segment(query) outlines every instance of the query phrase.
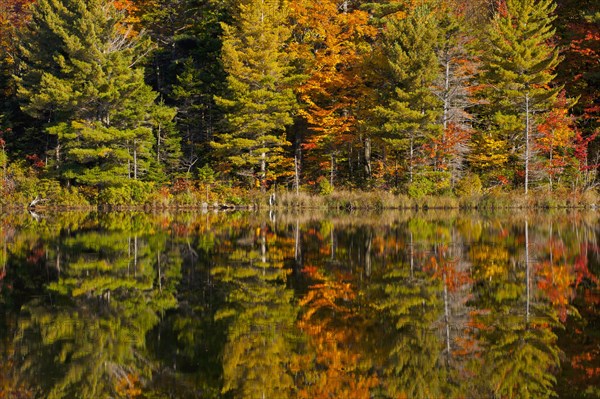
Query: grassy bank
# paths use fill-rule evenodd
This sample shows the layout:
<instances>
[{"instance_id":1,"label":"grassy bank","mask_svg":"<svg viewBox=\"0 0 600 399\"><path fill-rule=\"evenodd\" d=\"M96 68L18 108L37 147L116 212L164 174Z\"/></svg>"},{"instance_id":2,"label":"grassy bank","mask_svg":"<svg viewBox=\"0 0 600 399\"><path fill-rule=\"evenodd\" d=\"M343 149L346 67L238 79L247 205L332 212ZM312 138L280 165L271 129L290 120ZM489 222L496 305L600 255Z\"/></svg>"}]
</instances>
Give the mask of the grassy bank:
<instances>
[{"instance_id":1,"label":"grassy bank","mask_svg":"<svg viewBox=\"0 0 600 399\"><path fill-rule=\"evenodd\" d=\"M398 195L381 191L370 192L356 191L338 191L328 195L314 195L303 193L296 194L289 192L280 193L276 203L277 207L289 209L427 209L483 209L487 210L502 209L540 209L563 208L595 208L600 205L600 198L594 190L581 193L551 192L544 191L534 192L526 195L521 192L494 192L482 195L465 197L447 196L427 196L419 198L411 198L403 194ZM266 200L264 199L259 203L266 204Z\"/></svg>"},{"instance_id":2,"label":"grassy bank","mask_svg":"<svg viewBox=\"0 0 600 399\"><path fill-rule=\"evenodd\" d=\"M396 194L386 191L351 191L337 190L325 195L305 192L280 191L264 193L259 190L245 191L235 188L219 186L206 186L190 184L180 184L167 187L138 182L125 186L105 189L101 191L87 188L62 187L57 182L49 180L35 180L1 196L0 207L4 210L27 209L34 200L36 209L63 210L78 209L125 210L134 209L141 210L242 209L265 209L274 208L291 210L312 209L347 210L424 209L476 209L480 210L519 209L581 208L594 209L600 206L600 197L595 190L580 192L560 191L550 192L546 190L532 191L527 195L522 192L491 191L481 195L465 196L448 195L413 197L403 194Z\"/></svg>"}]
</instances>

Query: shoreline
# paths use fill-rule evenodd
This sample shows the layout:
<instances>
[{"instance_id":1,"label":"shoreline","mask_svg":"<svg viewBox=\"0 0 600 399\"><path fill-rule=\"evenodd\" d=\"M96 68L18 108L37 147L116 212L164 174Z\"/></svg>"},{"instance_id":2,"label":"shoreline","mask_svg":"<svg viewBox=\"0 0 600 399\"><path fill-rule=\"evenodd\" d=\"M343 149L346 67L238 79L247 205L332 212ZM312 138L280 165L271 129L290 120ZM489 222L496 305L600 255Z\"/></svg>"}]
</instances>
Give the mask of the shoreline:
<instances>
[{"instance_id":1,"label":"shoreline","mask_svg":"<svg viewBox=\"0 0 600 399\"><path fill-rule=\"evenodd\" d=\"M557 193L539 192L526 195L512 192L502 192L466 197L442 196L430 196L419 198L411 198L405 195L379 191L341 191L326 195L302 193L281 192L273 194L251 193L234 203L223 200L209 203L205 201L192 201L178 202L176 197L168 201L143 203L138 205L134 204L55 204L49 203L30 205L21 203L1 205L0 211L54 211L59 212L80 211L103 212L140 211L149 212L160 211L241 211L286 210L361 211L396 210L401 211L418 210L464 210L483 211L506 210L539 210L560 209L595 210L600 208L600 201L597 193L592 191L581 193Z\"/></svg>"}]
</instances>

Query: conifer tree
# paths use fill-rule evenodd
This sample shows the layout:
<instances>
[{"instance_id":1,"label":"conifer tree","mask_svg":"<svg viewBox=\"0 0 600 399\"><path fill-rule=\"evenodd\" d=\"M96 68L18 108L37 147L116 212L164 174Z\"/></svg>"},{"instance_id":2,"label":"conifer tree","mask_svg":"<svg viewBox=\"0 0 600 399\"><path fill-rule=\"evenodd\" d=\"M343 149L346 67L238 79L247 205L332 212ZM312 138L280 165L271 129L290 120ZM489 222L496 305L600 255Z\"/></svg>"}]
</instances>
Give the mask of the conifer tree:
<instances>
[{"instance_id":1,"label":"conifer tree","mask_svg":"<svg viewBox=\"0 0 600 399\"><path fill-rule=\"evenodd\" d=\"M265 189L267 182L281 176L284 170L291 171L291 166L287 166L284 148L290 144L286 139L285 128L293 122L292 116L298 105L291 87L295 77L290 66L290 61L285 49L285 45L291 34L290 28L286 25L287 9L287 1L248 0L239 2L232 25L223 24L224 36L223 40L222 59L226 71L229 95L217 98L218 104L226 109L226 129L217 135L214 147L227 163L228 171L247 177L254 183Z\"/></svg>"},{"instance_id":2,"label":"conifer tree","mask_svg":"<svg viewBox=\"0 0 600 399\"><path fill-rule=\"evenodd\" d=\"M156 95L144 81L144 71L137 66L144 46L141 39L133 36L124 21L126 11L117 9L111 0L38 0L32 9L32 20L24 34L21 51L24 72L19 80L19 95L23 101L22 110L45 123L46 131L54 137L53 156L61 177L69 183L77 183L102 187L124 183L129 179L139 179L148 171L154 148L153 127L169 122L175 116L170 112L154 112Z\"/></svg>"},{"instance_id":3,"label":"conifer tree","mask_svg":"<svg viewBox=\"0 0 600 399\"><path fill-rule=\"evenodd\" d=\"M560 87L550 87L554 77L553 71L559 62L558 50L549 41L554 35L552 12L556 7L552 0L505 0L499 7L483 42L483 52L482 56L483 68L481 79L486 88L482 92L482 96L489 104L484 107L481 114L484 124L478 140L482 142L495 141L497 147L506 153L486 154L475 151L474 165L478 165L478 157L504 159L516 165L523 160L525 194L527 193L530 180L530 168L532 157L532 134L535 121L535 115L545 111L554 103ZM485 139L486 134L492 139ZM496 168L502 165L492 165Z\"/></svg>"},{"instance_id":4,"label":"conifer tree","mask_svg":"<svg viewBox=\"0 0 600 399\"><path fill-rule=\"evenodd\" d=\"M183 64L183 69L177 77L177 81L172 90L172 98L178 103L178 112L175 119L180 130L183 142L182 149L182 165L185 171L189 173L200 158L200 153L202 149L201 143L209 143L212 139L212 128L210 120L211 114L210 105L213 100L210 91L205 91L203 86L202 69L195 65L192 58L187 58Z\"/></svg>"},{"instance_id":5,"label":"conifer tree","mask_svg":"<svg viewBox=\"0 0 600 399\"><path fill-rule=\"evenodd\" d=\"M440 103L432 89L439 74L438 62L435 51L438 34L438 25L435 17L427 5L423 5L411 10L409 15L402 19L391 19L385 24L383 53L386 58L392 84L388 86L387 95L384 94L383 105L376 107L374 111L382 121L382 134L394 152L399 153L404 160L409 182L413 182L419 147L428 138L437 136L441 131L440 119L441 109Z\"/></svg>"}]
</instances>

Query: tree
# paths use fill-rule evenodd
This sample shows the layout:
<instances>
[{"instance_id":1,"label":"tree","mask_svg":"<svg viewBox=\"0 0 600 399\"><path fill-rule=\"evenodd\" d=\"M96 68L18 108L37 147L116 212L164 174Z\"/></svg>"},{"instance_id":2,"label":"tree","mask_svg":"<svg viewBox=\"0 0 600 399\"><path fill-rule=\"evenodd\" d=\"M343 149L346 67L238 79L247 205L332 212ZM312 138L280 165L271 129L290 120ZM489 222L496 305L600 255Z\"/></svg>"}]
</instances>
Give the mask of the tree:
<instances>
[{"instance_id":1,"label":"tree","mask_svg":"<svg viewBox=\"0 0 600 399\"><path fill-rule=\"evenodd\" d=\"M138 20L136 28L147 32L155 46L146 61L146 79L160 94L164 103L176 105L178 111L175 121L181 136L183 156L180 167L187 173L193 172L198 163L205 163L210 159L211 151L209 143L213 140L213 135L218 123L223 117L222 111L215 104L214 95L222 96L225 86L225 74L220 58L223 34L220 23L231 19L232 1L148 0L137 0L135 15Z\"/></svg>"},{"instance_id":2,"label":"tree","mask_svg":"<svg viewBox=\"0 0 600 399\"><path fill-rule=\"evenodd\" d=\"M13 154L24 149L28 155L37 150L36 146L32 144L30 138L23 134L23 124L27 118L20 111L18 102L16 98L16 83L13 77L18 71L18 33L29 20L32 0L5 0L0 5L0 126L4 127L8 126L11 130L4 137L7 141L8 146Z\"/></svg>"},{"instance_id":3,"label":"tree","mask_svg":"<svg viewBox=\"0 0 600 399\"><path fill-rule=\"evenodd\" d=\"M381 122L381 134L392 150L400 154L407 172L409 185L415 178L415 170L421 145L430 138L439 136L441 132L440 118L441 112L440 102L431 89L439 76L438 60L434 48L438 40L438 23L429 5L424 5L413 8L404 19L391 19L385 23L383 43L383 55L386 61L390 82L383 92L383 104L375 108L374 112Z\"/></svg>"},{"instance_id":4,"label":"tree","mask_svg":"<svg viewBox=\"0 0 600 399\"><path fill-rule=\"evenodd\" d=\"M137 66L143 49L143 41L124 30L125 11L119 11L110 0L62 0L58 1L40 0L33 7L32 20L23 35L21 48L24 73L19 77L19 93L24 111L44 123L47 133L55 137L52 151L55 165L64 181L101 187L121 184L130 179L139 179L148 172L148 166L153 153L153 127L161 117L154 111L156 94L144 82L143 70ZM166 119L172 118L168 112L162 112Z\"/></svg>"},{"instance_id":5,"label":"tree","mask_svg":"<svg viewBox=\"0 0 600 399\"><path fill-rule=\"evenodd\" d=\"M538 150L541 157L541 166L547 177L550 190L553 190L553 185L559 183L561 178L565 171L577 161L574 155L576 132L574 126L574 120L568 113L568 104L563 93L557 100L557 102L553 109L548 112L537 128L538 132L538 136L535 141L534 148Z\"/></svg>"},{"instance_id":6,"label":"tree","mask_svg":"<svg viewBox=\"0 0 600 399\"><path fill-rule=\"evenodd\" d=\"M273 181L291 170L283 150L290 144L285 137L285 128L293 122L292 117L298 105L292 89L292 84L296 77L293 73L285 46L291 32L286 23L288 9L286 1L267 2L260 0L239 1L232 25L222 24L224 32L222 54L222 62L227 73L228 95L216 98L218 105L227 110L225 121L227 128L218 134L213 146L225 162L228 172L240 175L259 185L264 191L269 181Z\"/></svg>"},{"instance_id":7,"label":"tree","mask_svg":"<svg viewBox=\"0 0 600 399\"><path fill-rule=\"evenodd\" d=\"M435 171L449 171L452 187L461 176L465 157L468 152L468 144L471 134L471 116L468 111L472 101L471 97L472 77L477 66L476 61L468 50L468 44L473 40L469 32L465 10L460 7L460 2L453 0L442 2L436 11L438 16L440 33L439 39L435 46L435 52L440 65L441 72L434 86L433 91L440 100L442 106L441 123L443 130L441 135L432 138L429 145Z\"/></svg>"},{"instance_id":8,"label":"tree","mask_svg":"<svg viewBox=\"0 0 600 399\"><path fill-rule=\"evenodd\" d=\"M329 169L329 182L333 188L337 158L344 148L352 145L358 138L359 123L358 110L367 103L370 95L361 68L364 56L368 49L366 41L375 37L376 31L374 27L368 25L368 14L364 11L348 9L347 1L340 6L337 0L318 1L310 0L294 1L292 17L296 23L294 37L299 59L307 78L304 83L296 89L302 106L300 113L308 126L308 132L302 140L302 149L307 151L307 158L312 165L306 165L313 181L322 176ZM364 137L364 151L365 171L367 176L371 174L370 137ZM350 179L354 177L350 171Z\"/></svg>"},{"instance_id":9,"label":"tree","mask_svg":"<svg viewBox=\"0 0 600 399\"><path fill-rule=\"evenodd\" d=\"M600 126L600 106L598 102L598 87L600 87L600 66L597 61L600 56L600 5L597 1L589 0L558 0L557 15L557 33L561 41L560 43L565 59L559 66L557 70L557 79L564 85L569 97L580 98L573 111L577 118L577 125L583 132L585 139L596 132ZM597 154L597 148L591 149Z\"/></svg>"},{"instance_id":10,"label":"tree","mask_svg":"<svg viewBox=\"0 0 600 399\"><path fill-rule=\"evenodd\" d=\"M175 108L167 106L163 103L155 105L152 110L151 119L156 135L156 144L155 148L156 158L156 165L158 170L164 172L169 176L175 176L181 169L182 158L183 156L181 145L181 137L174 121L177 111Z\"/></svg>"},{"instance_id":11,"label":"tree","mask_svg":"<svg viewBox=\"0 0 600 399\"><path fill-rule=\"evenodd\" d=\"M558 51L550 41L555 31L552 27L552 13L556 7L552 0L507 0L501 3L482 42L482 71L480 79L485 88L481 93L484 100L489 102L483 108L479 116L484 120L479 140L485 140L486 135L492 136L491 140L501 144L496 147L502 152L496 152L495 157L516 164L522 158L524 174L524 189L527 194L531 178L530 173L533 150L532 138L535 124L535 115L547 111L554 102L561 88L550 86L555 76L553 71L560 61ZM490 155L475 150L475 155L485 157ZM505 166L497 163L494 167Z\"/></svg>"}]
</instances>

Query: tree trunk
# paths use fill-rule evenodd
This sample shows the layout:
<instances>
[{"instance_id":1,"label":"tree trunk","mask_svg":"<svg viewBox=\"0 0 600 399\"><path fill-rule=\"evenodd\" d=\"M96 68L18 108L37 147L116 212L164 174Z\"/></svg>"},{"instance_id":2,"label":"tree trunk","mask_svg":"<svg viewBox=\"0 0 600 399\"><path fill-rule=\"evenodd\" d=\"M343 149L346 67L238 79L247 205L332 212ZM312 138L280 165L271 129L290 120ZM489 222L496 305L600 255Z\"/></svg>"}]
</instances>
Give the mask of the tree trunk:
<instances>
[{"instance_id":1,"label":"tree trunk","mask_svg":"<svg viewBox=\"0 0 600 399\"><path fill-rule=\"evenodd\" d=\"M138 171L137 152L137 142L134 138L133 147L133 149L134 175L133 174L134 180L137 180L138 175Z\"/></svg>"},{"instance_id":2,"label":"tree trunk","mask_svg":"<svg viewBox=\"0 0 600 399\"><path fill-rule=\"evenodd\" d=\"M157 140L156 159L158 164L160 164L160 156L161 138L161 125L159 122L157 132Z\"/></svg>"},{"instance_id":3,"label":"tree trunk","mask_svg":"<svg viewBox=\"0 0 600 399\"><path fill-rule=\"evenodd\" d=\"M261 156L261 176L260 180L261 192L265 193L266 189L266 153L262 151Z\"/></svg>"},{"instance_id":4,"label":"tree trunk","mask_svg":"<svg viewBox=\"0 0 600 399\"><path fill-rule=\"evenodd\" d=\"M409 180L411 184L413 181L413 169L414 149L414 140L411 133L410 142L410 147L409 152L410 150L409 163Z\"/></svg>"},{"instance_id":5,"label":"tree trunk","mask_svg":"<svg viewBox=\"0 0 600 399\"><path fill-rule=\"evenodd\" d=\"M294 183L296 195L299 195L299 187L300 183L299 178L299 173L298 156L294 156L294 164L295 172L294 179Z\"/></svg>"},{"instance_id":6,"label":"tree trunk","mask_svg":"<svg viewBox=\"0 0 600 399\"><path fill-rule=\"evenodd\" d=\"M331 160L330 165L331 163L330 172L330 185L333 190L334 186L334 179L335 161L335 157L333 151L331 154Z\"/></svg>"},{"instance_id":7,"label":"tree trunk","mask_svg":"<svg viewBox=\"0 0 600 399\"><path fill-rule=\"evenodd\" d=\"M370 178L372 173L371 156L371 141L369 137L365 138L364 147L365 168L366 178Z\"/></svg>"},{"instance_id":8,"label":"tree trunk","mask_svg":"<svg viewBox=\"0 0 600 399\"><path fill-rule=\"evenodd\" d=\"M553 147L551 142L551 144L549 156L549 174L548 172L549 184L550 192L552 192L553 188L553 182L552 178L553 168L552 164L553 158Z\"/></svg>"}]
</instances>

